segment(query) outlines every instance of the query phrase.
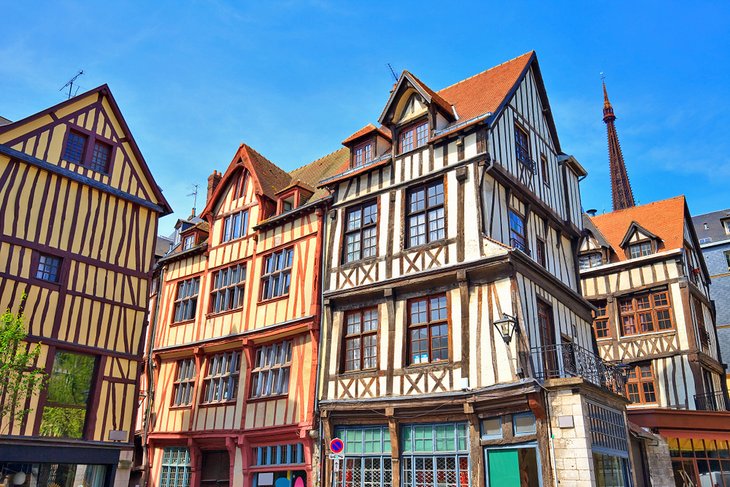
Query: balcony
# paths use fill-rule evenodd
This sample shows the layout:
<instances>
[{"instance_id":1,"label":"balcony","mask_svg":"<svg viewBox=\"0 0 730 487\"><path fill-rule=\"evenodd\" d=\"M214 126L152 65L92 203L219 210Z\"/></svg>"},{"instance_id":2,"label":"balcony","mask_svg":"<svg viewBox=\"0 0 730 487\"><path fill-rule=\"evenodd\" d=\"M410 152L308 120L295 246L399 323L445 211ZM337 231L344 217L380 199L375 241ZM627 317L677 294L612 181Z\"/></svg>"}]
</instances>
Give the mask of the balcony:
<instances>
[{"instance_id":1,"label":"balcony","mask_svg":"<svg viewBox=\"0 0 730 487\"><path fill-rule=\"evenodd\" d=\"M612 391L618 394L624 394L625 376L621 367L606 364L600 357L591 351L573 343L565 343L544 347L536 347L531 349L531 356L535 377L539 380L543 381L547 379L559 378L580 377L589 382Z\"/></svg>"},{"instance_id":2,"label":"balcony","mask_svg":"<svg viewBox=\"0 0 730 487\"><path fill-rule=\"evenodd\" d=\"M728 399L724 392L720 391L721 392L715 392L694 396L696 409L706 411L728 411Z\"/></svg>"}]
</instances>

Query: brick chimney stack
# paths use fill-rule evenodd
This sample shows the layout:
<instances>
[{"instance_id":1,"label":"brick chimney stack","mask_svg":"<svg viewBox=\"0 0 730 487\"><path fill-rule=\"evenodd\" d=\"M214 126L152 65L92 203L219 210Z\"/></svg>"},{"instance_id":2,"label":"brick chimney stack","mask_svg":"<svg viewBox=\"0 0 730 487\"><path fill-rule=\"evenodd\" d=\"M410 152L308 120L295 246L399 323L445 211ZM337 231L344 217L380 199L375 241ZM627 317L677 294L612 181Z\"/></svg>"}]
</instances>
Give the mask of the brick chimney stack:
<instances>
[{"instance_id":1,"label":"brick chimney stack","mask_svg":"<svg viewBox=\"0 0 730 487\"><path fill-rule=\"evenodd\" d=\"M211 199L212 195L220 182L222 178L222 174L215 169L212 174L208 178L207 194L206 203Z\"/></svg>"}]
</instances>

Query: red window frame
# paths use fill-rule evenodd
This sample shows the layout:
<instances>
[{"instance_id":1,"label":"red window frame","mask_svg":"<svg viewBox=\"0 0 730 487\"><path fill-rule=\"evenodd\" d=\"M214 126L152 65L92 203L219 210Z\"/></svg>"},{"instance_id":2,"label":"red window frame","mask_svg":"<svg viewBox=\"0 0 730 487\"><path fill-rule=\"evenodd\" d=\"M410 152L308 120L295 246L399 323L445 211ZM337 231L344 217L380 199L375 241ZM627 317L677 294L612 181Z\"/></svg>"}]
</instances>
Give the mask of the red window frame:
<instances>
[{"instance_id":1,"label":"red window frame","mask_svg":"<svg viewBox=\"0 0 730 487\"><path fill-rule=\"evenodd\" d=\"M626 397L634 404L657 404L657 391L653 367L651 363L644 363L633 366L628 373L626 385Z\"/></svg>"},{"instance_id":2,"label":"red window frame","mask_svg":"<svg viewBox=\"0 0 730 487\"><path fill-rule=\"evenodd\" d=\"M354 147L353 152L352 167L358 167L363 165L372 160L373 156L373 146L372 141L368 141L358 145Z\"/></svg>"}]
</instances>

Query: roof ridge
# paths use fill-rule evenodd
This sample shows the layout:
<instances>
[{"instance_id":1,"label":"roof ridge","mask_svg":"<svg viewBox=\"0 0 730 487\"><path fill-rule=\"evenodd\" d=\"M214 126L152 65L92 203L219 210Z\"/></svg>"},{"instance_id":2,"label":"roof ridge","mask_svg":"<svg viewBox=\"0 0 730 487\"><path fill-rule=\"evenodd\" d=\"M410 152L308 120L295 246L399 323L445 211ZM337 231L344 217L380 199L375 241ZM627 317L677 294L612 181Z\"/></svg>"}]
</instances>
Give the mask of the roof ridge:
<instances>
[{"instance_id":1,"label":"roof ridge","mask_svg":"<svg viewBox=\"0 0 730 487\"><path fill-rule=\"evenodd\" d=\"M511 63L524 56L534 54L536 50L531 50L513 58L491 67L484 70L454 83L438 90L437 93L439 93L462 83L479 76L485 73L495 69L501 66Z\"/></svg>"},{"instance_id":2,"label":"roof ridge","mask_svg":"<svg viewBox=\"0 0 730 487\"><path fill-rule=\"evenodd\" d=\"M324 159L338 152L338 151L347 150L347 148L345 147L341 147L337 149L318 158L310 162L295 168L288 172L287 174L291 175L295 172L308 166L315 164L315 163Z\"/></svg>"},{"instance_id":3,"label":"roof ridge","mask_svg":"<svg viewBox=\"0 0 730 487\"><path fill-rule=\"evenodd\" d=\"M638 208L648 207L650 206L668 202L673 200L682 199L686 201L686 198L684 194L671 197L660 200L652 201L648 203L643 204L617 210L615 210L601 214L590 218L596 218L628 211Z\"/></svg>"}]
</instances>

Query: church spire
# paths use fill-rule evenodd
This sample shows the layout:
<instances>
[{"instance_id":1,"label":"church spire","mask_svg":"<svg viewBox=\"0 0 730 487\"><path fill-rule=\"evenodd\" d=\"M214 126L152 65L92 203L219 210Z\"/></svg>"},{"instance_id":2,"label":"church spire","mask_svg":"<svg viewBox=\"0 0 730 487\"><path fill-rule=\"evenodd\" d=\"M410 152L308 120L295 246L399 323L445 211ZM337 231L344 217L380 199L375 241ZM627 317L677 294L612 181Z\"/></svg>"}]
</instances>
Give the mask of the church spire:
<instances>
[{"instance_id":1,"label":"church spire","mask_svg":"<svg viewBox=\"0 0 730 487\"><path fill-rule=\"evenodd\" d=\"M603 120L607 126L607 131L609 155L610 174L612 190L612 202L614 211L635 206L634 198L614 123L616 118L611 104L608 97L605 82L603 81L604 104L603 113Z\"/></svg>"}]
</instances>

